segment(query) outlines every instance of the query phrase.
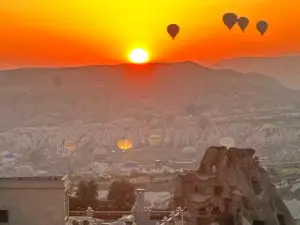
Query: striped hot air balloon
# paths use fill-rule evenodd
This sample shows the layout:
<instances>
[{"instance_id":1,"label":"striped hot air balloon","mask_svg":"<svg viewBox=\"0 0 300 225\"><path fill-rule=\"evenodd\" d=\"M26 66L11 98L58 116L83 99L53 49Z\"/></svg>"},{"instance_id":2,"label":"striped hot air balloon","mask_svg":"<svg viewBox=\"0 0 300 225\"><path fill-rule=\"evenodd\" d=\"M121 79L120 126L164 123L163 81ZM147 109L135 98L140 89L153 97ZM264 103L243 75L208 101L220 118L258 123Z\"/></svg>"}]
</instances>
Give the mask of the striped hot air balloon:
<instances>
[{"instance_id":1,"label":"striped hot air balloon","mask_svg":"<svg viewBox=\"0 0 300 225\"><path fill-rule=\"evenodd\" d=\"M76 144L73 142L67 142L65 143L64 143L62 147L58 149L57 153L60 157L64 157L75 156L76 154L75 152L76 148Z\"/></svg>"},{"instance_id":2,"label":"striped hot air balloon","mask_svg":"<svg viewBox=\"0 0 300 225\"><path fill-rule=\"evenodd\" d=\"M57 154L61 157L68 157L72 155L72 152L69 148L65 148L64 146L62 147L57 150Z\"/></svg>"}]
</instances>

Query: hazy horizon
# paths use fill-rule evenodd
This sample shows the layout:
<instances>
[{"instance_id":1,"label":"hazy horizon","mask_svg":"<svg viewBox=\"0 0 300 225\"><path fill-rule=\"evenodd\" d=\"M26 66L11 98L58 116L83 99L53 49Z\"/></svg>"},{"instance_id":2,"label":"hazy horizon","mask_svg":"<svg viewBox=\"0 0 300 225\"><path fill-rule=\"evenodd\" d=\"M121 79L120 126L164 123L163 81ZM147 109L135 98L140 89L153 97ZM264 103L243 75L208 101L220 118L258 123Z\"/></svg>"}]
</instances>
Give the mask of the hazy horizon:
<instances>
[{"instance_id":1,"label":"hazy horizon","mask_svg":"<svg viewBox=\"0 0 300 225\"><path fill-rule=\"evenodd\" d=\"M263 55L245 56L233 57L225 58L221 60L209 63L196 60L190 60L168 61L151 61L144 64L173 64L177 63L190 62L195 63L199 65L213 69L217 69L213 67L220 63L237 59L254 59L252 58L259 59L272 58L272 59L276 58L291 57L300 57L300 52L298 53L288 53L276 55ZM92 64L73 64L61 66L62 65L33 65L35 64L24 66L14 66L16 67L11 66L6 68L0 68L0 71L13 70L24 69L45 68L45 69L50 68L48 69L71 68L78 67L99 66L116 66L134 64L130 62L114 62L114 63ZM143 66L143 64L139 65L139 64L135 66Z\"/></svg>"},{"instance_id":2,"label":"hazy horizon","mask_svg":"<svg viewBox=\"0 0 300 225\"><path fill-rule=\"evenodd\" d=\"M242 56L267 56L287 53L300 52L300 38L298 12L300 2L289 0L282 2L275 2L270 0L245 2L228 0L205 1L188 1L178 0L172 3L159 1L147 0L138 3L132 0L119 0L117 4L112 5L108 2L100 2L78 0L74 1L45 0L41 1L27 0L26 4L17 0L0 2L0 14L2 19L0 23L0 68L7 67L28 67L28 65L41 66L55 65L56 66L122 63L127 62L129 53L136 48L142 48L149 53L149 61L160 61L164 62L181 61L199 61L207 64L230 58L234 58ZM246 16L250 22L244 33L236 24L230 32L221 19L228 12L236 13L238 17ZM166 31L167 25L173 23L178 24L180 28L179 33L173 41ZM261 20L267 21L269 25L267 32L262 36L257 32L256 23Z\"/></svg>"}]
</instances>

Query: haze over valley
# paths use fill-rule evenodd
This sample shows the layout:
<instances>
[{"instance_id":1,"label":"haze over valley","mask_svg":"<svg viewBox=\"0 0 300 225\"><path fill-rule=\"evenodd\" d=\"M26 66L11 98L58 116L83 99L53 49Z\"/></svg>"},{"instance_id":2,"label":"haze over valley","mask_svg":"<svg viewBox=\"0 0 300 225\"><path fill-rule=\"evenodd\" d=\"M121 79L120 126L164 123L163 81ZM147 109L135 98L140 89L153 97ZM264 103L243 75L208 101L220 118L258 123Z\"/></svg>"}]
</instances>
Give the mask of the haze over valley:
<instances>
[{"instance_id":1,"label":"haze over valley","mask_svg":"<svg viewBox=\"0 0 300 225\"><path fill-rule=\"evenodd\" d=\"M183 147L191 146L198 148L204 148L212 144L218 145L221 138L229 136L234 138L237 144L241 146L247 143L248 147L259 147L260 152L265 152L264 147L265 138L263 132L258 129L265 124L275 124L278 128L279 136L286 132L285 142L289 139L294 143L298 141L299 124L300 92L288 89L273 77L253 73L243 74L229 70L219 70L211 69L189 62L171 64L162 63L137 66L128 64L116 66L95 66L49 69L45 68L9 70L0 72L0 88L1 148L23 151L33 149L47 149L53 151L59 147L63 140L69 140L77 143L79 149L88 147L92 150L98 147L105 147L116 148L116 142L123 137L128 137L133 141L135 149L147 145L147 139L152 133L162 136L162 148L176 148L179 153ZM56 87L53 82L58 76L61 80L61 86ZM168 158L168 151L158 157ZM138 154L129 158L139 158ZM279 149L282 144L277 143Z\"/></svg>"}]
</instances>

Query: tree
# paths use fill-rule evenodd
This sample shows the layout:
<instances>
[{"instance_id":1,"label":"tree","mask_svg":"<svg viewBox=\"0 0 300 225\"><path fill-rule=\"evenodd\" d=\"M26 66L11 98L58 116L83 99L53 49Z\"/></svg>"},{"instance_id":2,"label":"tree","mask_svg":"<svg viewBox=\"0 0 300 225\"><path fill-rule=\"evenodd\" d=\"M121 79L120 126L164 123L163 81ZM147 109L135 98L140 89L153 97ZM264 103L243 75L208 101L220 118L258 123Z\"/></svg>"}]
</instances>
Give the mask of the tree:
<instances>
[{"instance_id":1,"label":"tree","mask_svg":"<svg viewBox=\"0 0 300 225\"><path fill-rule=\"evenodd\" d=\"M126 180L122 179L123 180L117 180L112 183L109 189L109 190L107 198L108 200L112 201L111 207L115 210L123 211L127 211L131 210L135 202L135 189L133 184Z\"/></svg>"},{"instance_id":2,"label":"tree","mask_svg":"<svg viewBox=\"0 0 300 225\"><path fill-rule=\"evenodd\" d=\"M79 225L79 222L75 220L73 220L72 223L72 225Z\"/></svg>"},{"instance_id":3,"label":"tree","mask_svg":"<svg viewBox=\"0 0 300 225\"><path fill-rule=\"evenodd\" d=\"M185 108L185 110L188 115L194 115L192 116L197 115L197 106L193 104L190 105Z\"/></svg>"},{"instance_id":4,"label":"tree","mask_svg":"<svg viewBox=\"0 0 300 225\"><path fill-rule=\"evenodd\" d=\"M78 209L87 209L88 205L89 206L93 208L97 208L98 206L98 202L97 197L98 195L97 190L98 188L96 183L94 183L96 182L92 180L87 182L82 181L79 183L78 188L76 192L76 197L74 198L71 197L70 200L70 208L71 210Z\"/></svg>"}]
</instances>

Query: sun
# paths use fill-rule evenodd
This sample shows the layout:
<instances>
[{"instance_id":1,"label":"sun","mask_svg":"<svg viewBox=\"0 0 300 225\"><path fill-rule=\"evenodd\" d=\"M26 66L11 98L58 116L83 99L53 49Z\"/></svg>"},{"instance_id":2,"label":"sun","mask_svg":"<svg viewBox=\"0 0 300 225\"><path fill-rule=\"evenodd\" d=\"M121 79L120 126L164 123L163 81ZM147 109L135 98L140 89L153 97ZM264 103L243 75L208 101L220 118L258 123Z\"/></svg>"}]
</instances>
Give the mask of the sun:
<instances>
[{"instance_id":1,"label":"sun","mask_svg":"<svg viewBox=\"0 0 300 225\"><path fill-rule=\"evenodd\" d=\"M135 49L130 53L129 58L132 63L138 64L142 64L148 62L148 58L149 58L148 54L144 49L138 48L136 49Z\"/></svg>"}]
</instances>

